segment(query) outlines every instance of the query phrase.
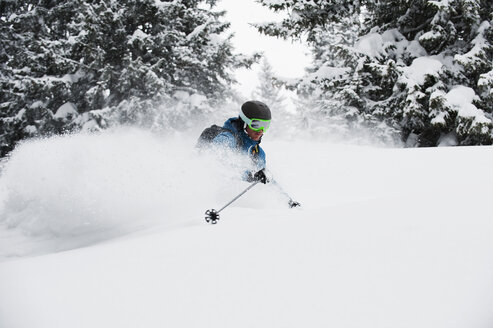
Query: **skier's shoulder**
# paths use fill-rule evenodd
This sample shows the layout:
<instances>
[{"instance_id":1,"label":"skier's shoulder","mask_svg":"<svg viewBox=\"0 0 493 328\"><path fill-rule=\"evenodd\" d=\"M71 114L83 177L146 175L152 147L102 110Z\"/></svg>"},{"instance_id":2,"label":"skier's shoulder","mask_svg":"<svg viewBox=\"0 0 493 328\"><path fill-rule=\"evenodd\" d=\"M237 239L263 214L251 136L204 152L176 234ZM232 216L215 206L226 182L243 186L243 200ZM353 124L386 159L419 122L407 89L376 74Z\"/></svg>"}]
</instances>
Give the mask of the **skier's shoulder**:
<instances>
[{"instance_id":1,"label":"skier's shoulder","mask_svg":"<svg viewBox=\"0 0 493 328\"><path fill-rule=\"evenodd\" d=\"M225 144L234 143L235 133L231 124L228 120L221 126L214 124L209 127L205 128L201 133L198 139L196 146L198 148L205 148L214 144ZM231 138L234 141L230 141Z\"/></svg>"},{"instance_id":2,"label":"skier's shoulder","mask_svg":"<svg viewBox=\"0 0 493 328\"><path fill-rule=\"evenodd\" d=\"M238 127L238 118L229 118L224 124L221 129L221 132L217 134L217 136L213 139L213 143L220 144L228 144L232 146L237 146L242 143L240 132L241 132Z\"/></svg>"},{"instance_id":3,"label":"skier's shoulder","mask_svg":"<svg viewBox=\"0 0 493 328\"><path fill-rule=\"evenodd\" d=\"M234 146L236 143L236 139L234 135L231 131L227 130L224 130L215 136L215 137L212 141L213 144L219 145L223 145Z\"/></svg>"},{"instance_id":4,"label":"skier's shoulder","mask_svg":"<svg viewBox=\"0 0 493 328\"><path fill-rule=\"evenodd\" d=\"M228 131L229 132L233 135L235 135L239 134L242 130L241 126L244 125L239 117L233 117L228 119L224 122L224 123L222 127L223 129Z\"/></svg>"}]
</instances>

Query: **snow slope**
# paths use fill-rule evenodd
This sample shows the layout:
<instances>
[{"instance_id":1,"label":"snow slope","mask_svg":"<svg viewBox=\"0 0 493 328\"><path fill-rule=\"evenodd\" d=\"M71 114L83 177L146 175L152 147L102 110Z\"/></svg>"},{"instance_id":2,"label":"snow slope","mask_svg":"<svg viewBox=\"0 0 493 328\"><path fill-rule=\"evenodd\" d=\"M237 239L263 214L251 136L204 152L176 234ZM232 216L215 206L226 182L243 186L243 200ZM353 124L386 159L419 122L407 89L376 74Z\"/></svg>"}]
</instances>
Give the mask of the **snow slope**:
<instances>
[{"instance_id":1,"label":"snow slope","mask_svg":"<svg viewBox=\"0 0 493 328\"><path fill-rule=\"evenodd\" d=\"M234 170L210 158L194 154L192 139L161 137L137 130L118 130L95 135L76 135L24 143L5 164L0 180L0 328L109 327L334 327L492 328L493 324L493 225L490 202L493 156L490 147L415 149L397 149L351 146L321 142L270 140L267 135L263 143L270 169L287 192L304 205L302 209L287 209L286 201L273 185L257 186L221 213L221 221L215 226L205 224L202 213L207 209L220 207L248 185L234 179Z\"/></svg>"}]
</instances>

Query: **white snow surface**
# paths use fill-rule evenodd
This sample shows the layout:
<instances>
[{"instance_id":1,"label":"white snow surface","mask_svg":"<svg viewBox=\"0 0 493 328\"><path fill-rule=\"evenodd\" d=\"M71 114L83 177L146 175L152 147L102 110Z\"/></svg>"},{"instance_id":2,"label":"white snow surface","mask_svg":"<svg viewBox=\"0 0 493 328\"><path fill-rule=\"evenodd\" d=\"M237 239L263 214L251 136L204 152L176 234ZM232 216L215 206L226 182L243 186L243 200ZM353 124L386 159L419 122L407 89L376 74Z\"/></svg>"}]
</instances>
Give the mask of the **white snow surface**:
<instances>
[{"instance_id":1,"label":"white snow surface","mask_svg":"<svg viewBox=\"0 0 493 328\"><path fill-rule=\"evenodd\" d=\"M471 88L463 86L454 86L445 96L445 100L447 104L453 108L457 109L459 116L468 117L474 118L475 123L479 123L488 124L492 122L485 116L483 111L479 110L473 103L476 97L475 91Z\"/></svg>"},{"instance_id":2,"label":"white snow surface","mask_svg":"<svg viewBox=\"0 0 493 328\"><path fill-rule=\"evenodd\" d=\"M401 78L402 82L406 83L410 89L416 86L423 85L426 79L426 76L437 76L441 71L443 65L440 60L432 56L430 57L421 57L414 59L412 63L409 67L405 67L401 68L404 72L404 74Z\"/></svg>"},{"instance_id":3,"label":"white snow surface","mask_svg":"<svg viewBox=\"0 0 493 328\"><path fill-rule=\"evenodd\" d=\"M273 185L258 185L221 213L221 219L217 225L206 224L202 216L206 209L219 208L249 185L235 179L235 170L209 156L197 154L193 147L196 136L165 137L134 129L123 129L95 134L80 134L27 142L18 147L2 168L0 181L0 328L186 327L330 327L489 328L493 326L493 224L490 201L491 197L493 154L491 147L453 147L418 149L399 149L342 145L310 140L290 141L265 137L263 143L270 171L290 195L304 206L299 209L288 209L285 199Z\"/></svg>"},{"instance_id":4,"label":"white snow surface","mask_svg":"<svg viewBox=\"0 0 493 328\"><path fill-rule=\"evenodd\" d=\"M59 118L61 119L66 118L71 115L78 115L77 109L75 105L71 102L68 102L59 107L54 116L54 118Z\"/></svg>"},{"instance_id":5,"label":"white snow surface","mask_svg":"<svg viewBox=\"0 0 493 328\"><path fill-rule=\"evenodd\" d=\"M378 33L371 33L364 36L357 42L355 46L355 50L361 53L366 54L370 57L378 57L384 53L383 41L382 36Z\"/></svg>"},{"instance_id":6,"label":"white snow surface","mask_svg":"<svg viewBox=\"0 0 493 328\"><path fill-rule=\"evenodd\" d=\"M409 41L396 29L390 29L385 31L381 34L373 30L369 33L361 37L355 45L354 50L359 53L364 54L370 57L378 57L384 55L390 50L396 54L399 62L404 53L416 58L422 56L426 56L426 51L416 40Z\"/></svg>"}]
</instances>

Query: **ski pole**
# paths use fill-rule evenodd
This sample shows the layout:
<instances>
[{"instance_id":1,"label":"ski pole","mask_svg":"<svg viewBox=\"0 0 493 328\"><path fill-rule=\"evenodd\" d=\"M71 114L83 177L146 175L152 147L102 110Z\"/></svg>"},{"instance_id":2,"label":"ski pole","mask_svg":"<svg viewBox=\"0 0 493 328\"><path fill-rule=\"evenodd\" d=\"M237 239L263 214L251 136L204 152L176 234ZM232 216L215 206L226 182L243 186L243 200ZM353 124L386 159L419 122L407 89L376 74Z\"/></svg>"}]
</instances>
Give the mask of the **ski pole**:
<instances>
[{"instance_id":1,"label":"ski pole","mask_svg":"<svg viewBox=\"0 0 493 328\"><path fill-rule=\"evenodd\" d=\"M255 181L247 188L235 197L229 202L225 205L219 210L217 211L214 209L207 210L205 213L205 219L207 223L216 224L219 219L219 213L239 198L249 190L261 181Z\"/></svg>"},{"instance_id":2,"label":"ski pole","mask_svg":"<svg viewBox=\"0 0 493 328\"><path fill-rule=\"evenodd\" d=\"M288 203L291 208L295 207L299 207L302 205L298 202L293 200L275 179L274 181L273 179L272 183L277 186L279 190L284 196L288 198Z\"/></svg>"}]
</instances>

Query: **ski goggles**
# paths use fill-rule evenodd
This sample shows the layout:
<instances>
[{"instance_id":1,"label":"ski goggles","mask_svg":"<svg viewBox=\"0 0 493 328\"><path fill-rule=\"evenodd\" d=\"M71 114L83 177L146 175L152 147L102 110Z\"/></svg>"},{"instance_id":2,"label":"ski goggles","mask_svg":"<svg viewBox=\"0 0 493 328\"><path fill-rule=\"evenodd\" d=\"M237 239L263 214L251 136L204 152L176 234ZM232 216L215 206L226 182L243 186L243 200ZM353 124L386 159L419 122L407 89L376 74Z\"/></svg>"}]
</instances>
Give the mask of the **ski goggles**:
<instances>
[{"instance_id":1,"label":"ski goggles","mask_svg":"<svg viewBox=\"0 0 493 328\"><path fill-rule=\"evenodd\" d=\"M271 120L267 120L252 118L251 120L242 113L240 113L240 116L247 124L250 128L251 129L256 132L261 131L265 132L269 128Z\"/></svg>"}]
</instances>

